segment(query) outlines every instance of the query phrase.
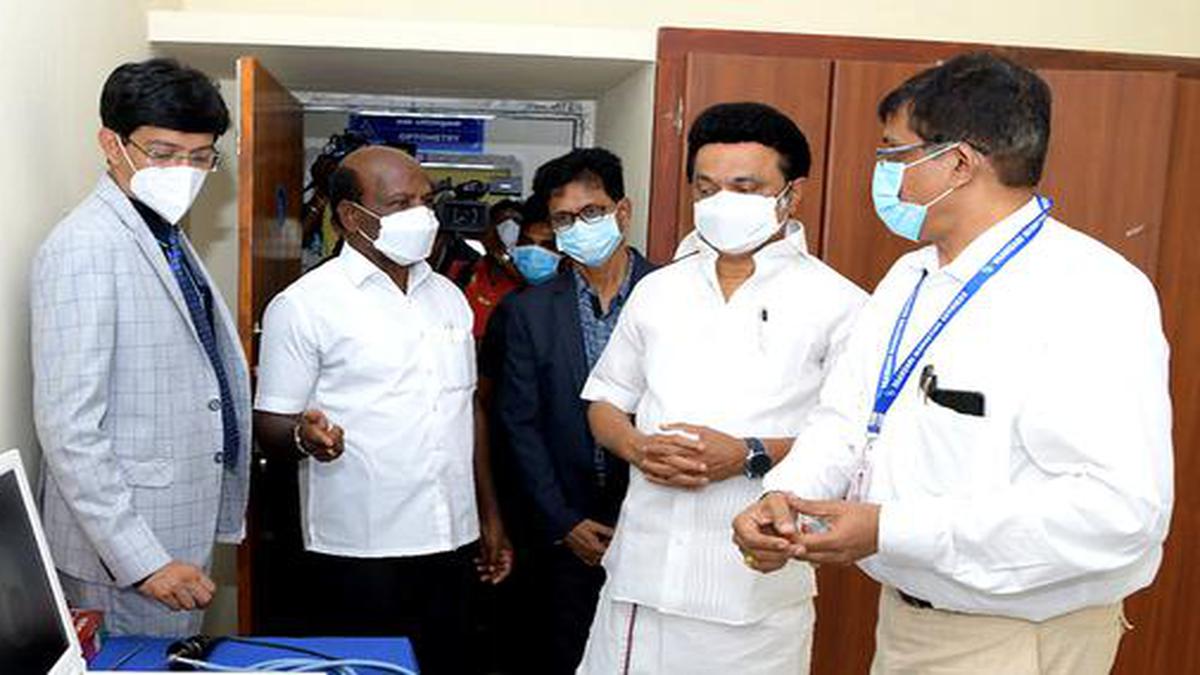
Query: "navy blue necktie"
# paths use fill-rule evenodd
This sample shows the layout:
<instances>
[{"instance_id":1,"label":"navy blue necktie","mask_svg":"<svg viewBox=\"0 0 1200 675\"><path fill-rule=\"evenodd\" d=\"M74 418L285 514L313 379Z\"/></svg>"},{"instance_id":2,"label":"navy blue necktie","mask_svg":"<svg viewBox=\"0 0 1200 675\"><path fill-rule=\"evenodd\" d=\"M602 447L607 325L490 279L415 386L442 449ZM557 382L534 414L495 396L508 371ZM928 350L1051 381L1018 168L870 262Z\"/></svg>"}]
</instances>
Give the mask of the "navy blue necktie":
<instances>
[{"instance_id":1,"label":"navy blue necktie","mask_svg":"<svg viewBox=\"0 0 1200 675\"><path fill-rule=\"evenodd\" d=\"M182 292L192 321L218 381L223 432L223 460L227 469L234 470L237 466L240 438L230 387L219 352L214 330L197 285L190 276L180 242L178 230L172 226L165 249L169 266Z\"/></svg>"}]
</instances>

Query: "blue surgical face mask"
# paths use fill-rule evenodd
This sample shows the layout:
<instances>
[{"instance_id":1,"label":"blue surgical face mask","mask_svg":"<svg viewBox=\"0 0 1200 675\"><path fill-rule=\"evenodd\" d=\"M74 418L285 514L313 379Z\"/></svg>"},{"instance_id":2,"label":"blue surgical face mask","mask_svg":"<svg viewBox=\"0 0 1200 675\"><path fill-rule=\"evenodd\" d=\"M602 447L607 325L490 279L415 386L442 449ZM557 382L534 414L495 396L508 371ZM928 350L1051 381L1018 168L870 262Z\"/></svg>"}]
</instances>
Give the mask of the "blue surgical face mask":
<instances>
[{"instance_id":1,"label":"blue surgical face mask","mask_svg":"<svg viewBox=\"0 0 1200 675\"><path fill-rule=\"evenodd\" d=\"M936 151L908 164L901 162L881 160L876 163L873 177L872 197L877 215L893 233L911 241L919 241L921 233L929 208L951 193L956 188L950 187L940 195L928 203L923 205L902 201L900 196L905 170L937 157L957 146L957 143Z\"/></svg>"},{"instance_id":2,"label":"blue surgical face mask","mask_svg":"<svg viewBox=\"0 0 1200 675\"><path fill-rule=\"evenodd\" d=\"M588 267L598 267L608 260L618 246L622 237L614 212L590 223L580 218L576 219L573 225L565 230L556 233L556 241L558 249L576 261Z\"/></svg>"},{"instance_id":3,"label":"blue surgical face mask","mask_svg":"<svg viewBox=\"0 0 1200 675\"><path fill-rule=\"evenodd\" d=\"M522 245L513 247L511 254L515 266L528 283L535 285L541 284L554 277L557 271L561 256L539 245Z\"/></svg>"}]
</instances>

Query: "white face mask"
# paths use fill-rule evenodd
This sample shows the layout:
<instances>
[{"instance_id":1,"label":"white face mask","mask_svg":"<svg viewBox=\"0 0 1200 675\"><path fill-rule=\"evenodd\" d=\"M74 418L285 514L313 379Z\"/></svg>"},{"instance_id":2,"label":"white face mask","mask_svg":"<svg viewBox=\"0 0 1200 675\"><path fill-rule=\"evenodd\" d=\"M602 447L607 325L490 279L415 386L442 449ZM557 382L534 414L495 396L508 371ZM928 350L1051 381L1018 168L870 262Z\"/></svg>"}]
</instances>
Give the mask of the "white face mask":
<instances>
[{"instance_id":1,"label":"white face mask","mask_svg":"<svg viewBox=\"0 0 1200 675\"><path fill-rule=\"evenodd\" d=\"M360 205L352 203L356 208L379 219L380 230L376 239L372 240L359 229L358 233L366 239L381 253L399 265L408 266L426 259L432 251L439 225L435 214L431 209L423 205L413 207L381 217Z\"/></svg>"},{"instance_id":2,"label":"white face mask","mask_svg":"<svg viewBox=\"0 0 1200 675\"><path fill-rule=\"evenodd\" d=\"M520 226L515 220L510 218L502 222L497 225L497 235L507 250L511 252L515 246L520 234Z\"/></svg>"},{"instance_id":3,"label":"white face mask","mask_svg":"<svg viewBox=\"0 0 1200 675\"><path fill-rule=\"evenodd\" d=\"M724 253L736 255L751 252L772 237L782 226L777 214L778 197L767 196L723 190L694 204L695 225L700 237L715 249Z\"/></svg>"},{"instance_id":4,"label":"white face mask","mask_svg":"<svg viewBox=\"0 0 1200 675\"><path fill-rule=\"evenodd\" d=\"M130 158L123 141L121 147L127 162L134 173L131 180L130 189L134 197L152 209L172 225L177 224L188 211L199 193L208 175L208 171L186 166L147 167L139 169L135 167Z\"/></svg>"}]
</instances>

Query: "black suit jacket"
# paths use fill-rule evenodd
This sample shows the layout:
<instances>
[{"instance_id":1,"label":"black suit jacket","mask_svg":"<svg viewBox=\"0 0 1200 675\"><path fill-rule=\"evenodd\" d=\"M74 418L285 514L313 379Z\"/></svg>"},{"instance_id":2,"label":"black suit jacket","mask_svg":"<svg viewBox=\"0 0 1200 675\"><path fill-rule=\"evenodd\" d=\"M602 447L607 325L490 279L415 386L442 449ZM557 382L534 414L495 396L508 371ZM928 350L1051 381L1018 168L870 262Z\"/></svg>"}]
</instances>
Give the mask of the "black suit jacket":
<instances>
[{"instance_id":1,"label":"black suit jacket","mask_svg":"<svg viewBox=\"0 0 1200 675\"><path fill-rule=\"evenodd\" d=\"M504 299L504 362L500 371L497 416L513 467L514 481L533 516L530 530L541 545L561 541L572 528L585 518L614 525L628 484L628 464L607 452L605 486L598 485L594 456L595 445L587 421L587 403L579 397L588 376L574 275L566 269L547 283ZM630 249L633 265L631 287L654 268L640 254Z\"/></svg>"}]
</instances>

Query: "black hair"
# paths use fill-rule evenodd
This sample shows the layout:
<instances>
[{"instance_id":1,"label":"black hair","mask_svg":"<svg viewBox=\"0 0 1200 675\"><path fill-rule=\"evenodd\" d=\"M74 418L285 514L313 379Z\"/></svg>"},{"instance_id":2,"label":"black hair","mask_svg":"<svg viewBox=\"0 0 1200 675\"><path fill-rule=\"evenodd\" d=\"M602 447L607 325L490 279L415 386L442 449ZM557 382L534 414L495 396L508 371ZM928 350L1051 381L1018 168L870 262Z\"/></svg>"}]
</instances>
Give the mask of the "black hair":
<instances>
[{"instance_id":1,"label":"black hair","mask_svg":"<svg viewBox=\"0 0 1200 675\"><path fill-rule=\"evenodd\" d=\"M345 229L338 213L338 208L342 201L361 203L363 191L357 172L351 168L341 165L331 175L329 181L329 201L333 222L342 229Z\"/></svg>"},{"instance_id":2,"label":"black hair","mask_svg":"<svg viewBox=\"0 0 1200 675\"><path fill-rule=\"evenodd\" d=\"M755 102L737 102L713 105L702 112L689 129L686 174L689 181L693 180L696 155L701 148L710 144L758 143L774 150L780 155L780 169L788 182L809 175L812 160L810 148L805 136L793 120L771 106Z\"/></svg>"},{"instance_id":3,"label":"black hair","mask_svg":"<svg viewBox=\"0 0 1200 675\"><path fill-rule=\"evenodd\" d=\"M521 210L522 218L522 226L547 222L549 216L548 211L548 206L546 200L539 195L535 193L525 200Z\"/></svg>"},{"instance_id":4,"label":"black hair","mask_svg":"<svg viewBox=\"0 0 1200 675\"><path fill-rule=\"evenodd\" d=\"M141 126L153 126L188 133L209 133L220 137L229 127L229 113L216 85L202 72L183 65L173 59L155 58L143 62L127 63L118 67L110 74L103 87L100 103L100 112L103 125L125 138Z\"/></svg>"},{"instance_id":5,"label":"black hair","mask_svg":"<svg viewBox=\"0 0 1200 675\"><path fill-rule=\"evenodd\" d=\"M522 212L523 206L520 201L508 198L497 201L489 207L489 218L493 223L497 223L497 218L506 211L511 211Z\"/></svg>"},{"instance_id":6,"label":"black hair","mask_svg":"<svg viewBox=\"0 0 1200 675\"><path fill-rule=\"evenodd\" d=\"M573 182L581 180L599 182L606 194L616 203L625 197L625 193L621 160L613 153L602 147L576 149L544 164L536 170L533 185L534 193L548 203L554 192Z\"/></svg>"},{"instance_id":7,"label":"black hair","mask_svg":"<svg viewBox=\"0 0 1200 675\"><path fill-rule=\"evenodd\" d=\"M1001 182L1009 187L1033 187L1040 181L1049 143L1051 108L1051 92L1045 81L1032 71L1006 58L988 52L974 52L961 55L915 75L884 97L878 107L879 119L885 122L903 107L908 108L910 129L928 143L965 142L989 158Z\"/></svg>"}]
</instances>

